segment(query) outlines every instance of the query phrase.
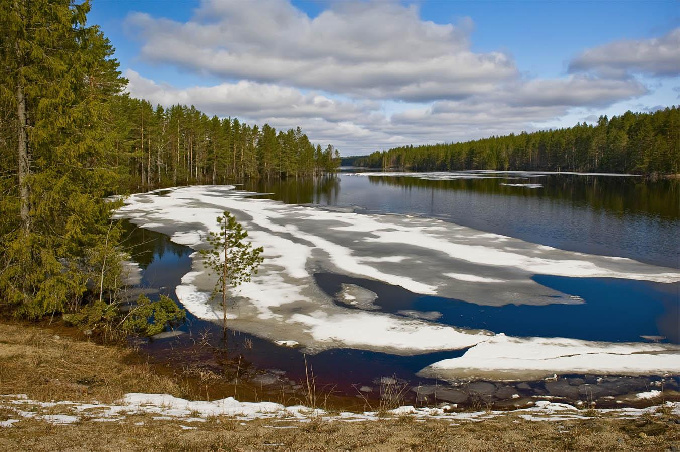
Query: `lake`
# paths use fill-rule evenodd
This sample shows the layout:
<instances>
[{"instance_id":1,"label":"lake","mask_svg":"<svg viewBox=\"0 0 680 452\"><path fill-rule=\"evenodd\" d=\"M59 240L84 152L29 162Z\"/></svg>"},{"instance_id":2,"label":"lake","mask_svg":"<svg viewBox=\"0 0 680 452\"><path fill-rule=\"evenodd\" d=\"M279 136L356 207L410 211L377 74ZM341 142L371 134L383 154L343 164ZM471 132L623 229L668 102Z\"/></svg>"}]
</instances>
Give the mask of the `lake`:
<instances>
[{"instance_id":1,"label":"lake","mask_svg":"<svg viewBox=\"0 0 680 452\"><path fill-rule=\"evenodd\" d=\"M680 183L669 180L650 182L637 177L591 175L475 172L408 174L357 173L352 171L313 180L248 182L238 188L293 206L318 206L310 211L291 210L275 225L270 224L281 209L278 204L265 204L270 208L266 232L274 232L287 240L299 232L294 244L311 242L317 248L364 254L362 262L383 261L366 268L370 278L334 259L317 257L314 250L304 266L313 276L302 281L313 288L296 296L325 301L325 311L307 309L301 301L289 300L290 310L278 305L249 314L247 305L240 306L234 324L241 338L256 347L243 347L238 340L234 345L245 358L261 368L283 370L292 382L305 376L300 349L281 347L271 341L279 337L272 330L286 331L280 339L296 337L312 354L307 357L320 380L350 394L359 386L375 387L382 376L392 376L412 384L429 385L432 381L415 373L432 363L461 356L470 344L453 347L447 341L440 346L398 349L389 341L382 346L355 342L339 333L329 339L337 345L328 347L328 339L316 330L312 318L325 316L339 324L347 313L380 315L390 319L410 319L418 325L443 325L471 331L489 331L515 337L569 338L586 341L679 343L680 283L654 280L659 267L679 269ZM612 277L583 277L583 273L539 274L530 264L520 276L513 269L488 271L490 263L445 261L432 250L411 249L411 243L384 245L365 238L367 245L353 245L360 233L349 231L328 240L325 231L348 229L362 231L360 222L344 228L334 224L357 212L361 221L370 218L388 224L385 234L404 227L404 220L432 230L440 241L454 234L468 234L464 241L481 250L486 241L500 241L490 249L497 253L520 250L525 256L539 256L546 262L571 262L578 253L626 258L645 263L606 269ZM172 289L192 268L191 249L168 241L165 236L137 228L130 240L137 244L134 254L145 270L143 283L174 295ZM180 232L180 243L203 223L197 219L175 228L149 217L141 220L132 216L134 221L169 234ZM455 279L449 290L427 273L449 274ZM193 315L184 330L215 327ZM288 325L299 320L311 330L314 341ZM298 256L293 248L279 257L283 266ZM595 268L620 263L588 257ZM531 391L552 393L538 380L529 386ZM486 284L494 290L480 289L475 281L507 281L503 284ZM268 303L275 293L286 294L294 280L266 297ZM244 212L245 221L257 221L258 212ZM514 284L511 298L503 301L508 292L497 288ZM321 226L305 230L312 217ZM272 317L262 320L262 328L253 325L258 317ZM265 240L255 226L252 237ZM640 388L652 381L643 379L637 383ZM419 265L403 269L410 260ZM346 325L361 325L355 318ZM526 294L526 299L516 299L516 294ZM452 264L456 272L445 273ZM562 256L559 250L575 252Z\"/></svg>"}]
</instances>

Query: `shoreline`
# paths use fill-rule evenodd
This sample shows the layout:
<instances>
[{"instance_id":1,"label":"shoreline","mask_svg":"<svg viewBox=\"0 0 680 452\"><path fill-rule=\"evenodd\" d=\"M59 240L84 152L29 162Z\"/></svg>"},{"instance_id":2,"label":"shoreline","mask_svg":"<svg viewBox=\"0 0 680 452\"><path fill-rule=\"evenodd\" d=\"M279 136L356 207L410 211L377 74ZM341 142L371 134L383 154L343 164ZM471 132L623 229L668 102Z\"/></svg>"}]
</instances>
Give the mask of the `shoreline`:
<instances>
[{"instance_id":1,"label":"shoreline","mask_svg":"<svg viewBox=\"0 0 680 452\"><path fill-rule=\"evenodd\" d=\"M472 450L518 449L545 450L561 445L564 449L610 450L617 448L648 450L662 450L680 439L680 399L665 389L662 396L653 392L640 399L639 407L610 410L587 406L580 408L545 398L537 399L532 406L517 410L500 410L481 401L465 410L450 403L434 408L401 405L390 399L372 409L353 412L326 406L324 398L307 399L315 403L243 403L241 397L223 399L211 394L190 393L185 378L173 380L157 372L159 366L137 359L121 347L103 346L70 338L56 325L44 327L1 320L0 356L4 359L0 377L0 448L11 450L46 450L78 448L93 450L207 449L235 447L260 450L273 445L290 450L328 450L364 448L383 450L449 448Z\"/></svg>"}]
</instances>

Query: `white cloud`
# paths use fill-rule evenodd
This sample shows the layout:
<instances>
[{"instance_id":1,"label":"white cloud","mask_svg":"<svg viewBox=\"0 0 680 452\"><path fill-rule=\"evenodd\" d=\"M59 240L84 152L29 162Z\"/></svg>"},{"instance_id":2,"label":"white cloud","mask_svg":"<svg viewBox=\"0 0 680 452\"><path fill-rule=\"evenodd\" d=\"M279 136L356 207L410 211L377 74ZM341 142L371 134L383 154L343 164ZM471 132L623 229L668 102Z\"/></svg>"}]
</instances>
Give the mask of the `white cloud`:
<instances>
[{"instance_id":1,"label":"white cloud","mask_svg":"<svg viewBox=\"0 0 680 452\"><path fill-rule=\"evenodd\" d=\"M513 62L501 52L475 53L469 49L470 20L455 26L451 24L442 25L420 19L416 6L405 7L395 2L339 2L313 19L283 0L268 0L258 3L256 7L238 0L205 0L189 22L182 23L138 13L130 15L127 20L128 28L144 40L142 56L145 60L179 65L187 69L230 79L245 79L263 83L276 83L376 99L398 99L412 101L458 98L490 91L501 81L513 78L518 74Z\"/></svg>"},{"instance_id":2,"label":"white cloud","mask_svg":"<svg viewBox=\"0 0 680 452\"><path fill-rule=\"evenodd\" d=\"M620 40L587 50L582 53L572 61L569 67L571 72L586 71L594 71L612 77L625 77L632 73L644 73L660 77L673 77L680 76L680 28L676 28L661 37L641 40Z\"/></svg>"},{"instance_id":3,"label":"white cloud","mask_svg":"<svg viewBox=\"0 0 680 452\"><path fill-rule=\"evenodd\" d=\"M321 117L332 122L349 120L362 113L363 109L360 103L341 102L317 93L304 94L298 89L269 84L264 84L242 80L235 83L224 83L214 86L199 86L182 89L178 89L168 85L162 85L143 77L134 70L126 70L125 77L129 79L128 90L131 95L149 100L150 102L168 106L176 104L194 105L201 110L211 115L226 116L240 116L258 120L265 118L293 118L297 119Z\"/></svg>"},{"instance_id":4,"label":"white cloud","mask_svg":"<svg viewBox=\"0 0 680 452\"><path fill-rule=\"evenodd\" d=\"M585 76L571 76L565 79L537 79L519 83L506 93L503 97L509 104L517 106L545 106L592 107L605 106L621 100L639 96L646 94L648 90L638 81L634 79L619 80Z\"/></svg>"}]
</instances>

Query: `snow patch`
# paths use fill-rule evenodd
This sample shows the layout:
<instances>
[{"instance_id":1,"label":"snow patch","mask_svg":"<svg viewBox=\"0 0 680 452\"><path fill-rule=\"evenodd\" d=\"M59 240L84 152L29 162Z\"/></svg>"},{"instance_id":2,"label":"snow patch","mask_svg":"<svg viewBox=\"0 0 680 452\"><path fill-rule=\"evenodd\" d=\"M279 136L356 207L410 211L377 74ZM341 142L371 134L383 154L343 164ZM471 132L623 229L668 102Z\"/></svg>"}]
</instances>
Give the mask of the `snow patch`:
<instances>
[{"instance_id":1,"label":"snow patch","mask_svg":"<svg viewBox=\"0 0 680 452\"><path fill-rule=\"evenodd\" d=\"M333 342L362 349L378 348L387 350L394 349L405 351L422 352L440 350L452 350L465 348L490 339L489 333L483 332L472 334L447 326L437 325L422 321L402 318L382 314L378 315L357 311L334 315L328 315L320 310L310 315L294 314L290 321L302 324L317 342Z\"/></svg>"},{"instance_id":2,"label":"snow patch","mask_svg":"<svg viewBox=\"0 0 680 452\"><path fill-rule=\"evenodd\" d=\"M541 184L527 183L521 184L523 183L508 184L510 183L502 183L499 185L505 186L516 187L520 187L534 189L541 188L544 186Z\"/></svg>"},{"instance_id":3,"label":"snow patch","mask_svg":"<svg viewBox=\"0 0 680 452\"><path fill-rule=\"evenodd\" d=\"M653 390L645 392L636 394L636 398L641 399L650 399L661 396L661 391L657 390Z\"/></svg>"},{"instance_id":4,"label":"snow patch","mask_svg":"<svg viewBox=\"0 0 680 452\"><path fill-rule=\"evenodd\" d=\"M279 340L274 342L279 346L292 347L296 347L300 345L297 341L289 340Z\"/></svg>"}]
</instances>

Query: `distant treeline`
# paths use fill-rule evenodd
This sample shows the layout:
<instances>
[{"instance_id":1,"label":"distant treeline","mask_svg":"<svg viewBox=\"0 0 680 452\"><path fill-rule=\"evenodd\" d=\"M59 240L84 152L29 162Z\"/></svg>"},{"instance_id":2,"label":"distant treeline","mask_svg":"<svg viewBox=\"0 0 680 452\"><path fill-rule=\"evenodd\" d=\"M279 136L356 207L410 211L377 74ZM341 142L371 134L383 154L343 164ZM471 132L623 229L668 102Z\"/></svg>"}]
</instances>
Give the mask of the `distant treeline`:
<instances>
[{"instance_id":1,"label":"distant treeline","mask_svg":"<svg viewBox=\"0 0 680 452\"><path fill-rule=\"evenodd\" d=\"M306 177L334 171L340 164L339 152L331 145L323 148L319 145L314 146L300 128L279 131L265 123L261 128L256 125L251 126L234 118L209 117L192 106L176 105L166 109L161 106L154 107L147 101L119 95L113 99L117 129L115 140L115 153L118 157L116 165L122 167L130 187L139 189L160 186L210 183L214 184L249 178L271 178Z\"/></svg>"},{"instance_id":2,"label":"distant treeline","mask_svg":"<svg viewBox=\"0 0 680 452\"><path fill-rule=\"evenodd\" d=\"M368 156L344 160L343 164L375 168L391 168L415 171L483 170L525 170L628 173L641 174L680 174L680 111L676 105L653 113L626 113L609 119L605 116L600 117L597 125L579 124L570 128L499 136L459 143L447 143L417 146L410 145L372 153Z\"/></svg>"}]
</instances>

